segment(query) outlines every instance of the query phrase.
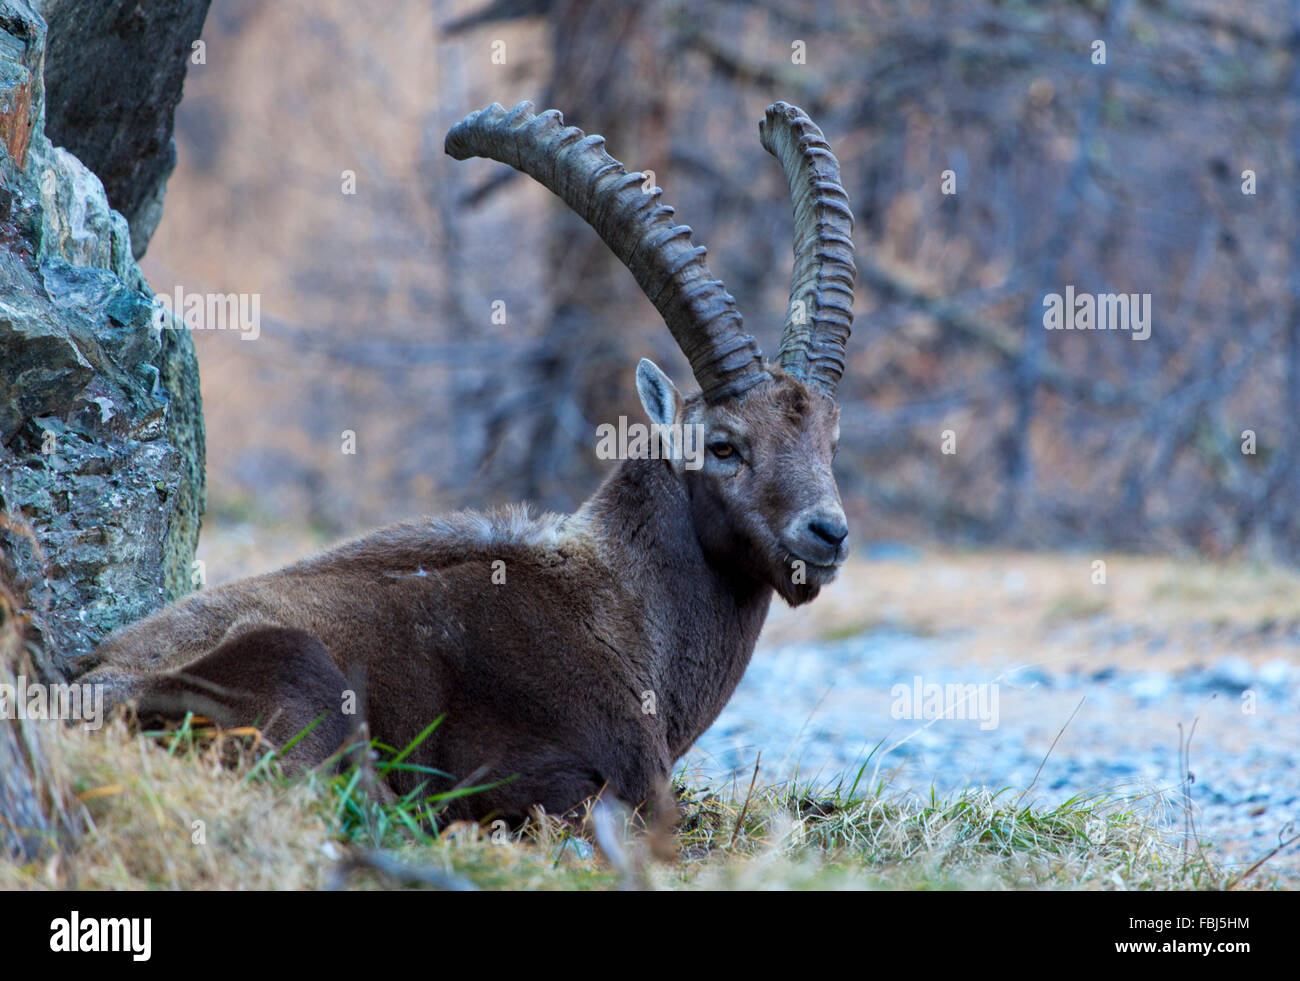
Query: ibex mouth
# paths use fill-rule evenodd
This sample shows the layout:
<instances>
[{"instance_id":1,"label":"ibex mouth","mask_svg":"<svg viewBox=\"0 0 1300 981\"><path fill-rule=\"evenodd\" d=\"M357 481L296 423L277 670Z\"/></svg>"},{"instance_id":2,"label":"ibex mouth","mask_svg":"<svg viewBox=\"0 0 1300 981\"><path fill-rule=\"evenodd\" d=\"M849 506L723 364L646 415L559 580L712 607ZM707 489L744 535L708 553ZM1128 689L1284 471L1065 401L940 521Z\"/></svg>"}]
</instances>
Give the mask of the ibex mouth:
<instances>
[{"instance_id":1,"label":"ibex mouth","mask_svg":"<svg viewBox=\"0 0 1300 981\"><path fill-rule=\"evenodd\" d=\"M779 594L792 606L799 606L814 599L823 587L831 583L837 576L843 561L838 560L830 564L816 563L801 558L793 554L788 554L785 563L785 571L781 581L774 584Z\"/></svg>"},{"instance_id":2,"label":"ibex mouth","mask_svg":"<svg viewBox=\"0 0 1300 981\"><path fill-rule=\"evenodd\" d=\"M843 556L837 557L831 563L817 562L803 558L792 552L788 561L794 581L798 582L801 577L813 585L825 585L834 579L843 564Z\"/></svg>"}]
</instances>

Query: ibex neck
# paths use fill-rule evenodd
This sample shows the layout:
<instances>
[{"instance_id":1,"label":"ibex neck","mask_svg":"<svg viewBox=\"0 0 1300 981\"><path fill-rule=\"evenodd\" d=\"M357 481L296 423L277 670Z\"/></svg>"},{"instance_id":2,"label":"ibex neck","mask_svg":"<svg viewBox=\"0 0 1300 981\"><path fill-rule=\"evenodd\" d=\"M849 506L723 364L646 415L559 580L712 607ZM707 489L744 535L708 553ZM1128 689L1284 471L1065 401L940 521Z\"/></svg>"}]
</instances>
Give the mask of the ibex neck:
<instances>
[{"instance_id":1,"label":"ibex neck","mask_svg":"<svg viewBox=\"0 0 1300 981\"><path fill-rule=\"evenodd\" d=\"M679 757L716 718L744 674L766 617L772 594L771 587L706 556L696 534L688 494L666 464L659 460L628 460L605 482L584 509L595 521L609 550L609 562L620 583L641 598L644 615L644 641L652 663L645 666L657 697L657 712L666 727L670 752Z\"/></svg>"}]
</instances>

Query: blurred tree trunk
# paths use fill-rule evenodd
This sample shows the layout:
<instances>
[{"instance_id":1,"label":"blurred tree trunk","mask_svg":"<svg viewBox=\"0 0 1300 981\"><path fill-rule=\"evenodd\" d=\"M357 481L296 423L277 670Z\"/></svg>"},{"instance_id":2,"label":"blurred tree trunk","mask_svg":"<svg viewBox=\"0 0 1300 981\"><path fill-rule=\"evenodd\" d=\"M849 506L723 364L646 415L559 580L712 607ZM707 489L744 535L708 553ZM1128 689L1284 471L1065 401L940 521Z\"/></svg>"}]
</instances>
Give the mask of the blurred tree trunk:
<instances>
[{"instance_id":1,"label":"blurred tree trunk","mask_svg":"<svg viewBox=\"0 0 1300 981\"><path fill-rule=\"evenodd\" d=\"M1290 304L1286 336L1286 404L1285 411L1287 443L1284 454L1285 470L1280 483L1290 492L1275 495L1276 533L1283 554L1300 546L1300 520L1297 516L1296 502L1300 500L1300 0L1292 0L1292 20L1290 40L1290 80L1291 109L1289 130L1291 178L1289 182L1292 235L1290 243L1291 266L1289 281Z\"/></svg>"}]
</instances>

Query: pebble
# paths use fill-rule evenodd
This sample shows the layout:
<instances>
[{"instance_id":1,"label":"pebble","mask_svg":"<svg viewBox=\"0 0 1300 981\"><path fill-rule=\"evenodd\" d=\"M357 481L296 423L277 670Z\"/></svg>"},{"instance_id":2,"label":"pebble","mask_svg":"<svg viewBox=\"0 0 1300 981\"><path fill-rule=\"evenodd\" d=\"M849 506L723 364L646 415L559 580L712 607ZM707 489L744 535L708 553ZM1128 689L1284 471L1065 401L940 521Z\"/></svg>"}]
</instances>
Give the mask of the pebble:
<instances>
[{"instance_id":1,"label":"pebble","mask_svg":"<svg viewBox=\"0 0 1300 981\"><path fill-rule=\"evenodd\" d=\"M1204 680L1205 687L1219 689L1229 693L1236 694L1251 687L1255 681L1255 670L1247 659L1235 655L1222 658L1211 667Z\"/></svg>"},{"instance_id":2,"label":"pebble","mask_svg":"<svg viewBox=\"0 0 1300 981\"><path fill-rule=\"evenodd\" d=\"M1275 659L1264 665L1258 672L1258 678L1259 682L1273 689L1282 690L1288 686L1294 684L1292 666L1282 659Z\"/></svg>"},{"instance_id":3,"label":"pebble","mask_svg":"<svg viewBox=\"0 0 1300 981\"><path fill-rule=\"evenodd\" d=\"M1166 673L1147 673L1136 676L1129 684L1129 690L1134 697L1142 701L1151 701L1164 697L1172 689L1172 679Z\"/></svg>"}]
</instances>

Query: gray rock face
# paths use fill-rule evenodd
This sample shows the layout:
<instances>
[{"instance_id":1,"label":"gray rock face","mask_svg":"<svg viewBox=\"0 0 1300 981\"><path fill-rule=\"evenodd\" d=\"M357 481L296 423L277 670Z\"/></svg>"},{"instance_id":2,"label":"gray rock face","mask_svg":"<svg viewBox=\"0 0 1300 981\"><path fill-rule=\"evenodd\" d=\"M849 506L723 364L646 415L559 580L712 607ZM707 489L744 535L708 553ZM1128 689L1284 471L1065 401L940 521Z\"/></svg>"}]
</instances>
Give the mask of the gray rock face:
<instances>
[{"instance_id":1,"label":"gray rock face","mask_svg":"<svg viewBox=\"0 0 1300 981\"><path fill-rule=\"evenodd\" d=\"M198 40L211 0L34 0L34 5L49 27L45 77L47 137L72 152L102 180L111 206L127 218L136 259L140 259L161 216L163 190L176 162L173 123L194 41Z\"/></svg>"},{"instance_id":2,"label":"gray rock face","mask_svg":"<svg viewBox=\"0 0 1300 981\"><path fill-rule=\"evenodd\" d=\"M187 592L203 504L203 429L193 338L156 306L135 260L126 218L110 207L100 179L70 152L52 144L41 128L45 113L40 82L45 26L25 0L0 0L0 582L18 604L39 674L53 678L81 673L88 655L106 633Z\"/></svg>"}]
</instances>

